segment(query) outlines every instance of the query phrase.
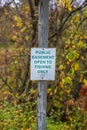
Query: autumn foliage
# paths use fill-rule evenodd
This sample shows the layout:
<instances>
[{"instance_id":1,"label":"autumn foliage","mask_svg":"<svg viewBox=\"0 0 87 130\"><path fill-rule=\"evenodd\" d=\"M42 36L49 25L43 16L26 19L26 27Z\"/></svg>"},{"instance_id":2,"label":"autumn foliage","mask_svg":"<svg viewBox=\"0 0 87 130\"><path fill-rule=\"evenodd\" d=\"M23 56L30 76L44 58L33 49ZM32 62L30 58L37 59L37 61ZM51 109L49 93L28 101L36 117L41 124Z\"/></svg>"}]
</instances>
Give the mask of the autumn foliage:
<instances>
[{"instance_id":1,"label":"autumn foliage","mask_svg":"<svg viewBox=\"0 0 87 130\"><path fill-rule=\"evenodd\" d=\"M48 125L47 130L83 130L83 126L85 127L87 123L87 117L85 113L87 110L87 1L80 7L77 6L76 8L72 7L72 0L63 0L60 3L59 0L55 0L60 8L56 10L50 10L49 15L49 45L48 43L49 48L56 48L56 77L55 81L48 81L47 100L47 115ZM34 130L36 128L32 126L33 122L36 123L37 95L37 81L30 81L30 51L31 47L38 47L38 4L39 0L35 1L36 0L19 0L19 3L10 3L8 2L2 6L0 6L0 109L0 130L25 130L30 129ZM57 122L57 127L54 126L55 122Z\"/></svg>"}]
</instances>

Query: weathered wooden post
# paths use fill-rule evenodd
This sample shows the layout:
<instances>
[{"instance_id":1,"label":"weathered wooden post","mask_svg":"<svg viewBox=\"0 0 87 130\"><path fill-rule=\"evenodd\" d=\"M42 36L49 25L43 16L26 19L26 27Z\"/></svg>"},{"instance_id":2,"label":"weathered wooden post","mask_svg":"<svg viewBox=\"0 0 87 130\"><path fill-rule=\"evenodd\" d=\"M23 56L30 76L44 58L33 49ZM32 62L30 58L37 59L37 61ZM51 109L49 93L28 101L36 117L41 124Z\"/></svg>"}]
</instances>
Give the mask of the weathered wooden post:
<instances>
[{"instance_id":1,"label":"weathered wooden post","mask_svg":"<svg viewBox=\"0 0 87 130\"><path fill-rule=\"evenodd\" d=\"M49 12L48 14L49 10L49 0L40 0L39 7L39 15L38 30L38 38L39 48L47 48L48 46L48 16ZM38 114L37 118L38 116L37 129L40 130L46 130L46 114L47 98L47 81L38 81Z\"/></svg>"},{"instance_id":2,"label":"weathered wooden post","mask_svg":"<svg viewBox=\"0 0 87 130\"><path fill-rule=\"evenodd\" d=\"M38 80L38 106L37 123L37 130L46 130L46 114L47 98L47 80L55 80L55 61L56 49L54 48L48 48L48 23L49 7L49 0L40 0L39 7L39 13L38 30L38 48L31 48L31 64L30 66L31 70L31 74L30 79L33 80Z\"/></svg>"}]
</instances>

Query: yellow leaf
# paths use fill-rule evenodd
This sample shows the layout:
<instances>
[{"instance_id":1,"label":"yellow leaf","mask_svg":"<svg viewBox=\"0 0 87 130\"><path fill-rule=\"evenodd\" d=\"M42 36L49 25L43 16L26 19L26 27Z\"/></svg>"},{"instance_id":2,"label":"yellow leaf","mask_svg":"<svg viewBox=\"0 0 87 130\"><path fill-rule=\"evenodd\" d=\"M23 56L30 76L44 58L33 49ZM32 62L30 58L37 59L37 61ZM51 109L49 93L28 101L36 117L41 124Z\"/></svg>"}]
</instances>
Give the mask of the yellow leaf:
<instances>
[{"instance_id":1,"label":"yellow leaf","mask_svg":"<svg viewBox=\"0 0 87 130\"><path fill-rule=\"evenodd\" d=\"M48 91L48 93L52 92L52 89L49 88Z\"/></svg>"},{"instance_id":2,"label":"yellow leaf","mask_svg":"<svg viewBox=\"0 0 87 130\"><path fill-rule=\"evenodd\" d=\"M67 4L67 7L69 11L72 11L72 8L70 4Z\"/></svg>"},{"instance_id":3,"label":"yellow leaf","mask_svg":"<svg viewBox=\"0 0 87 130\"><path fill-rule=\"evenodd\" d=\"M87 79L84 79L83 81L86 86L87 84Z\"/></svg>"},{"instance_id":4,"label":"yellow leaf","mask_svg":"<svg viewBox=\"0 0 87 130\"><path fill-rule=\"evenodd\" d=\"M79 41L78 46L78 47L82 48L84 45L85 44L81 41Z\"/></svg>"},{"instance_id":5,"label":"yellow leaf","mask_svg":"<svg viewBox=\"0 0 87 130\"><path fill-rule=\"evenodd\" d=\"M24 32L26 29L26 27L24 27L19 31Z\"/></svg>"},{"instance_id":6,"label":"yellow leaf","mask_svg":"<svg viewBox=\"0 0 87 130\"><path fill-rule=\"evenodd\" d=\"M13 38L11 39L16 40L17 38L17 36L15 35L11 37Z\"/></svg>"},{"instance_id":7,"label":"yellow leaf","mask_svg":"<svg viewBox=\"0 0 87 130\"><path fill-rule=\"evenodd\" d=\"M25 13L28 14L29 12L29 6L27 4L25 7Z\"/></svg>"},{"instance_id":8,"label":"yellow leaf","mask_svg":"<svg viewBox=\"0 0 87 130\"><path fill-rule=\"evenodd\" d=\"M64 65L63 67L62 63L59 67L60 70L64 69Z\"/></svg>"},{"instance_id":9,"label":"yellow leaf","mask_svg":"<svg viewBox=\"0 0 87 130\"><path fill-rule=\"evenodd\" d=\"M58 93L57 92L57 86L54 90L54 94Z\"/></svg>"},{"instance_id":10,"label":"yellow leaf","mask_svg":"<svg viewBox=\"0 0 87 130\"><path fill-rule=\"evenodd\" d=\"M79 70L80 68L79 64L77 63L75 63L74 66L75 71Z\"/></svg>"},{"instance_id":11,"label":"yellow leaf","mask_svg":"<svg viewBox=\"0 0 87 130\"><path fill-rule=\"evenodd\" d=\"M27 42L29 40L29 36L26 36L25 39Z\"/></svg>"}]
</instances>

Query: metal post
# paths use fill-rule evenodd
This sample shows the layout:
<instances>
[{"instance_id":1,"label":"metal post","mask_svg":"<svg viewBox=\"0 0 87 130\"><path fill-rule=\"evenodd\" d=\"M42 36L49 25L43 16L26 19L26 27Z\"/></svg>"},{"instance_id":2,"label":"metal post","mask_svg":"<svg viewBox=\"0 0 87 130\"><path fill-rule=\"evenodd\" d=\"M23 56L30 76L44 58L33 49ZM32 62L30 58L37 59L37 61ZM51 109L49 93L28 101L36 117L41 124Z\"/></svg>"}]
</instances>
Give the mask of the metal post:
<instances>
[{"instance_id":1,"label":"metal post","mask_svg":"<svg viewBox=\"0 0 87 130\"><path fill-rule=\"evenodd\" d=\"M39 9L39 18L38 33L38 40L39 46L37 47L43 48L47 48L48 46L48 20L49 4L49 0L40 0ZM47 81L38 81L38 112L37 119L38 117L37 121L38 119L37 124L37 130L46 130L46 114L47 98Z\"/></svg>"}]
</instances>

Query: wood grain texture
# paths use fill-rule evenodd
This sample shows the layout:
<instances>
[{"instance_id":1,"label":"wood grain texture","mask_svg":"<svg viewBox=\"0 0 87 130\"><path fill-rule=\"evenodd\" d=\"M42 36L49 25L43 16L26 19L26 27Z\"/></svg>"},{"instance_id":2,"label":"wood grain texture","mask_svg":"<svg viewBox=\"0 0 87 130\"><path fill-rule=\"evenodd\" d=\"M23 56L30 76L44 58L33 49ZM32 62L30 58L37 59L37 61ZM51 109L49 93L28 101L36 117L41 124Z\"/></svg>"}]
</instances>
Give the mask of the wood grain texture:
<instances>
[{"instance_id":1,"label":"wood grain texture","mask_svg":"<svg viewBox=\"0 0 87 130\"><path fill-rule=\"evenodd\" d=\"M49 12L48 14L49 10L49 0L40 0L39 9L39 14L38 29L38 47L43 48L47 48L48 46L48 16ZM37 124L37 130L46 130L46 114L47 98L47 81L39 81L38 84L38 110L37 121L38 119Z\"/></svg>"}]
</instances>

